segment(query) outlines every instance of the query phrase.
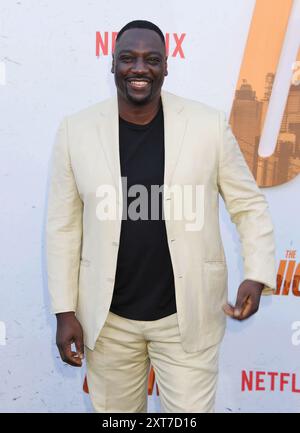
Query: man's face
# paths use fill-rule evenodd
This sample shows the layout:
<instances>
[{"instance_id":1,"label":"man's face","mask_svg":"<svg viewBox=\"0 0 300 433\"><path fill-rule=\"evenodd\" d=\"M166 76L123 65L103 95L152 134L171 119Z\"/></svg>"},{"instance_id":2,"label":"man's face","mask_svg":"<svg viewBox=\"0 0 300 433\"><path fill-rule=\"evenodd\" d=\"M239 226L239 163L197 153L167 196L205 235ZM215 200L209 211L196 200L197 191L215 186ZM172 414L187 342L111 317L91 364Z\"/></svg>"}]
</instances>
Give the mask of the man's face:
<instances>
[{"instance_id":1,"label":"man's face","mask_svg":"<svg viewBox=\"0 0 300 433\"><path fill-rule=\"evenodd\" d=\"M138 29L129 29L124 32L116 44L111 71L114 75L116 85L119 96L131 103L139 105L147 103L154 99L158 95L160 95L161 89L164 79L167 74L167 59L164 45L159 35L153 30L136 28Z\"/></svg>"}]
</instances>

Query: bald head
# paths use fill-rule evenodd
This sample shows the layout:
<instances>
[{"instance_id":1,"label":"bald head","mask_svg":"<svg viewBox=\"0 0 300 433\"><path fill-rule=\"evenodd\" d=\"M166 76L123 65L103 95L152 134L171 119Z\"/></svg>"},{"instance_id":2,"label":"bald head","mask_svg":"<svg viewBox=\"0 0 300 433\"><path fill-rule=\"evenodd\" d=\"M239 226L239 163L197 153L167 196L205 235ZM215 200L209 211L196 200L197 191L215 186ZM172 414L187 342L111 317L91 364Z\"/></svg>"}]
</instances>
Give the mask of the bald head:
<instances>
[{"instance_id":1,"label":"bald head","mask_svg":"<svg viewBox=\"0 0 300 433\"><path fill-rule=\"evenodd\" d=\"M161 39L164 45L165 45L165 39L163 34L161 30L158 26L151 22L146 20L135 20L128 23L122 27L118 33L116 40L116 42L118 42L125 31L130 29L134 29L138 28L151 30L157 33Z\"/></svg>"}]
</instances>

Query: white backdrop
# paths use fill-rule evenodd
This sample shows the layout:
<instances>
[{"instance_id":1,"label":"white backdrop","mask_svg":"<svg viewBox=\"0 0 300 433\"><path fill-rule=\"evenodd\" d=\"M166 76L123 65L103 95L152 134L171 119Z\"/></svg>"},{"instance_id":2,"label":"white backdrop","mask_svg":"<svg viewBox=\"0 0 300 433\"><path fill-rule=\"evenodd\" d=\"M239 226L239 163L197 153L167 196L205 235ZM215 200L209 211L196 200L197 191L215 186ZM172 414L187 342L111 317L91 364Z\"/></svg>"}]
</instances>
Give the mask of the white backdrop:
<instances>
[{"instance_id":1,"label":"white backdrop","mask_svg":"<svg viewBox=\"0 0 300 433\"><path fill-rule=\"evenodd\" d=\"M148 19L161 27L164 33L187 33L182 45L185 57L169 58L169 74L164 84L166 90L201 101L230 113L232 103L255 1L251 0L195 0L187 2L176 0L162 2L157 0L143 3L143 12L140 16L141 4L136 0L130 0L125 3L100 0L81 1L77 0L26 0L15 2L0 0L0 143L1 149L0 172L1 213L0 310L0 412L83 412L92 411L89 398L81 391L85 370L73 368L62 363L55 345L55 317L50 315L45 269L44 242L44 231L49 161L56 130L62 117L108 97L115 92L113 76L110 72L111 54L97 58L95 54L95 33L117 31L126 23L134 19ZM299 344L297 338L292 339L292 323L300 320L299 298L264 297L257 315L243 323L236 323L230 320L222 346L216 411L221 412L267 411L272 412L300 411L300 395L287 386L281 392L278 384L272 391L265 380L266 391L241 391L241 370L295 373L300 389ZM296 249L299 244L298 217L300 176L287 184L265 190L275 226L278 260L288 248ZM238 236L223 206L221 206L221 227L229 271L230 300L235 302L235 294L243 276ZM149 400L149 411L160 411L159 399L153 395Z\"/></svg>"}]
</instances>

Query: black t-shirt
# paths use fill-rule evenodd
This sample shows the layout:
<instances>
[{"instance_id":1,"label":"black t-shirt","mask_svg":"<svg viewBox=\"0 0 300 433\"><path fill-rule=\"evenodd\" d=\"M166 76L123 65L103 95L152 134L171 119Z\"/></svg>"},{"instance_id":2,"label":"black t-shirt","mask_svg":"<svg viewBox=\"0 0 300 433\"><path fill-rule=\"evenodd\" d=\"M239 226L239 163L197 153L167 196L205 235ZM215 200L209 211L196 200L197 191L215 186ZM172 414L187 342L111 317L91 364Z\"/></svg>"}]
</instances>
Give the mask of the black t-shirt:
<instances>
[{"instance_id":1,"label":"black t-shirt","mask_svg":"<svg viewBox=\"0 0 300 433\"><path fill-rule=\"evenodd\" d=\"M163 192L159 193L159 208L158 219L151 219L151 184L160 186L164 184L164 122L162 105L160 100L160 108L157 114L151 122L145 125L138 125L126 121L119 116L119 136L121 176L127 178L127 189L123 183L123 213L114 290L110 311L129 319L145 321L160 319L176 312L176 306L174 278L162 208ZM138 193L134 191L132 197L128 197L128 189L135 184L142 185L146 188L148 195ZM128 208L131 203L138 213L139 219L135 220ZM147 214L143 213L146 209L145 202L149 203ZM138 207L136 200L143 203ZM124 198L127 194L127 207ZM155 212L158 207L152 207Z\"/></svg>"}]
</instances>

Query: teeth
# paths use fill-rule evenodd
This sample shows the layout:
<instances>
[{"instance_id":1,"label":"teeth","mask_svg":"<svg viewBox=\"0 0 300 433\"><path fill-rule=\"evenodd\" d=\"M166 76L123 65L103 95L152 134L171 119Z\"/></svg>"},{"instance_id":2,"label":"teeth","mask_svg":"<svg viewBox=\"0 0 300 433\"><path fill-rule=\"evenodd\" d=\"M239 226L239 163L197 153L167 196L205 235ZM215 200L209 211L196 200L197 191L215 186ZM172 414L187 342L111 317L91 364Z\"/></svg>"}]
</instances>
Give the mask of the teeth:
<instances>
[{"instance_id":1,"label":"teeth","mask_svg":"<svg viewBox=\"0 0 300 433\"><path fill-rule=\"evenodd\" d=\"M145 81L131 81L130 84L138 87L143 87L147 85L149 83Z\"/></svg>"}]
</instances>

